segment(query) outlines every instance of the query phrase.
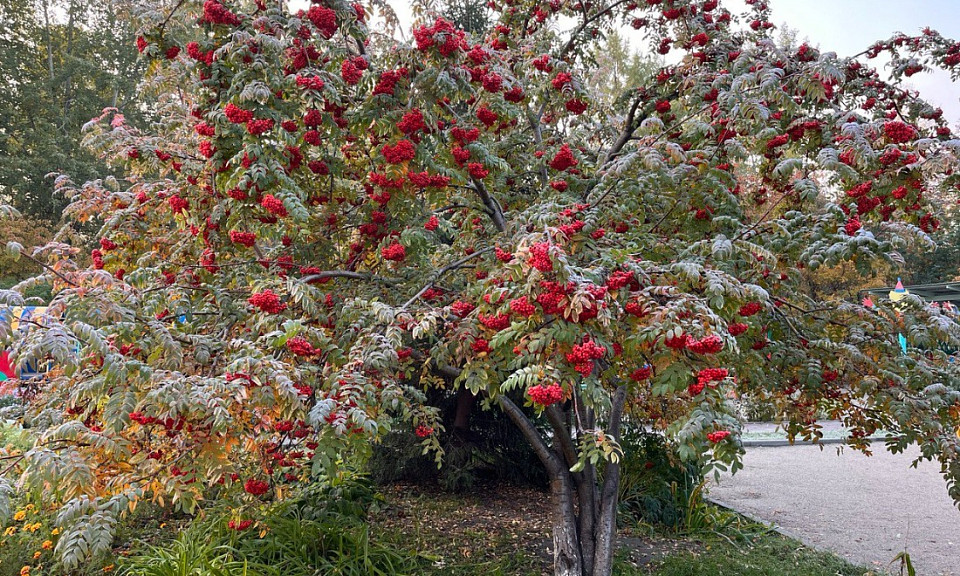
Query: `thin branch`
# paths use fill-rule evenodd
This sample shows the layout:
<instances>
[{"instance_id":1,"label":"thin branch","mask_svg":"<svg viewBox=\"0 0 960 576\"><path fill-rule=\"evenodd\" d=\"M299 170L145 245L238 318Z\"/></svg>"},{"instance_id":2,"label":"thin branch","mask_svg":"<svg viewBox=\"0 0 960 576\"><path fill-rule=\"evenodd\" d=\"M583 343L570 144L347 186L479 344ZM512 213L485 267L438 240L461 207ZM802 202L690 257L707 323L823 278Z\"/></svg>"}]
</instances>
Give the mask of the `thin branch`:
<instances>
[{"instance_id":1,"label":"thin branch","mask_svg":"<svg viewBox=\"0 0 960 576\"><path fill-rule=\"evenodd\" d=\"M344 278L360 280L371 280L390 285L398 284L401 280L396 278L384 277L368 273L342 270L332 270L330 271L324 271L301 278L301 282L308 283L324 279L337 278Z\"/></svg>"},{"instance_id":2,"label":"thin branch","mask_svg":"<svg viewBox=\"0 0 960 576\"><path fill-rule=\"evenodd\" d=\"M182 7L186 0L179 0L171 11L158 28L158 34L162 37L165 28L176 12Z\"/></svg>"},{"instance_id":3,"label":"thin branch","mask_svg":"<svg viewBox=\"0 0 960 576\"><path fill-rule=\"evenodd\" d=\"M70 280L58 271L53 268L47 264L21 251L20 255L24 257L45 269L54 274L66 283L74 287L79 287L79 285L74 282Z\"/></svg>"},{"instance_id":4,"label":"thin branch","mask_svg":"<svg viewBox=\"0 0 960 576\"><path fill-rule=\"evenodd\" d=\"M574 47L578 37L590 24L606 14L618 6L626 3L631 0L618 0L590 17L585 19L583 23L575 30L571 34L570 38L566 44L562 49L558 58L561 60L565 60L568 54Z\"/></svg>"},{"instance_id":5,"label":"thin branch","mask_svg":"<svg viewBox=\"0 0 960 576\"><path fill-rule=\"evenodd\" d=\"M412 304L439 281L446 273L459 267L470 260L484 254L494 250L494 247L488 247L468 255L442 268L435 274L433 279L424 286L417 293L401 306L401 309L405 309Z\"/></svg>"},{"instance_id":6,"label":"thin branch","mask_svg":"<svg viewBox=\"0 0 960 576\"><path fill-rule=\"evenodd\" d=\"M636 117L636 113L640 105L646 98L637 98L631 106L627 118L624 128L619 139L611 148L604 157L603 165L609 163L622 149L630 139L638 124Z\"/></svg>"}]
</instances>

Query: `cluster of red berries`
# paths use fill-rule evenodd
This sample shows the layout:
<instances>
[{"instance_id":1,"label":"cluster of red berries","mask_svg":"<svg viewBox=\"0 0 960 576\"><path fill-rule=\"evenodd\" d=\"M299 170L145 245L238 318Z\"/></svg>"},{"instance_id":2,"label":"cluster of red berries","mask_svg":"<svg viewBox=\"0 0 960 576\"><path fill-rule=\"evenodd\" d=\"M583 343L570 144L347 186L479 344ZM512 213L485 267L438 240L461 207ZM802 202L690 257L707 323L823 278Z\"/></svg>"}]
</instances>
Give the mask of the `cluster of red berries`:
<instances>
[{"instance_id":1,"label":"cluster of red berries","mask_svg":"<svg viewBox=\"0 0 960 576\"><path fill-rule=\"evenodd\" d=\"M270 488L269 482L253 478L249 478L244 484L244 491L255 496L259 496L268 492Z\"/></svg>"},{"instance_id":2,"label":"cluster of red berries","mask_svg":"<svg viewBox=\"0 0 960 576\"><path fill-rule=\"evenodd\" d=\"M738 313L741 317L747 317L752 316L756 314L762 310L762 304L758 302L750 302L741 306Z\"/></svg>"},{"instance_id":3,"label":"cluster of red berries","mask_svg":"<svg viewBox=\"0 0 960 576\"><path fill-rule=\"evenodd\" d=\"M495 249L495 258L501 262L510 262L514 257L513 253L504 250L497 246Z\"/></svg>"},{"instance_id":4,"label":"cluster of red berries","mask_svg":"<svg viewBox=\"0 0 960 576\"><path fill-rule=\"evenodd\" d=\"M401 244L396 242L387 246L386 246L381 249L381 255L385 260L394 261L401 261L405 259L406 255L405 247Z\"/></svg>"},{"instance_id":5,"label":"cluster of red berries","mask_svg":"<svg viewBox=\"0 0 960 576\"><path fill-rule=\"evenodd\" d=\"M560 304L574 289L573 283L569 283L565 285L550 281L542 281L539 287L546 291L536 295L536 303L540 304L545 314L559 314L564 311Z\"/></svg>"},{"instance_id":6,"label":"cluster of red berries","mask_svg":"<svg viewBox=\"0 0 960 576\"><path fill-rule=\"evenodd\" d=\"M230 240L235 243L248 247L254 246L256 239L256 234L252 232L246 232L235 230L231 230L229 233Z\"/></svg>"},{"instance_id":7,"label":"cluster of red berries","mask_svg":"<svg viewBox=\"0 0 960 576\"><path fill-rule=\"evenodd\" d=\"M336 12L329 8L314 5L306 12L306 16L322 35L328 39L332 37L337 29Z\"/></svg>"},{"instance_id":8,"label":"cluster of red berries","mask_svg":"<svg viewBox=\"0 0 960 576\"><path fill-rule=\"evenodd\" d=\"M725 430L708 433L707 437L709 441L715 444L720 442L729 437L731 433Z\"/></svg>"},{"instance_id":9,"label":"cluster of red berries","mask_svg":"<svg viewBox=\"0 0 960 576\"><path fill-rule=\"evenodd\" d=\"M457 316L462 318L467 316L475 309L475 305L471 303L461 300L457 300L451 304L451 311Z\"/></svg>"},{"instance_id":10,"label":"cluster of red berries","mask_svg":"<svg viewBox=\"0 0 960 576\"><path fill-rule=\"evenodd\" d=\"M548 73L552 72L553 68L550 62L550 56L545 54L531 60L534 68L542 72Z\"/></svg>"},{"instance_id":11,"label":"cluster of red berries","mask_svg":"<svg viewBox=\"0 0 960 576\"><path fill-rule=\"evenodd\" d=\"M510 317L506 314L497 314L487 315L480 313L478 317L481 324L486 327L493 330L498 331L502 330L510 326Z\"/></svg>"},{"instance_id":12,"label":"cluster of red berries","mask_svg":"<svg viewBox=\"0 0 960 576\"><path fill-rule=\"evenodd\" d=\"M390 164L399 164L413 159L416 154L416 149L414 145L410 140L402 139L392 146L388 145L384 145L381 150L384 157Z\"/></svg>"},{"instance_id":13,"label":"cluster of red berries","mask_svg":"<svg viewBox=\"0 0 960 576\"><path fill-rule=\"evenodd\" d=\"M528 262L531 266L542 272L549 272L553 270L553 264L549 256L550 244L546 242L533 244L529 249L530 255Z\"/></svg>"},{"instance_id":14,"label":"cluster of red berries","mask_svg":"<svg viewBox=\"0 0 960 576\"><path fill-rule=\"evenodd\" d=\"M776 136L770 140L766 144L768 149L773 149L785 145L789 140L789 136L786 134L783 134Z\"/></svg>"},{"instance_id":15,"label":"cluster of red berries","mask_svg":"<svg viewBox=\"0 0 960 576\"><path fill-rule=\"evenodd\" d=\"M645 380L650 378L652 374L652 367L648 364L631 372L629 376L631 380L638 382Z\"/></svg>"},{"instance_id":16,"label":"cluster of red berries","mask_svg":"<svg viewBox=\"0 0 960 576\"><path fill-rule=\"evenodd\" d=\"M425 438L430 436L434 433L434 429L425 425L421 424L416 427L414 431L416 435L421 438Z\"/></svg>"},{"instance_id":17,"label":"cluster of red berries","mask_svg":"<svg viewBox=\"0 0 960 576\"><path fill-rule=\"evenodd\" d=\"M564 395L563 387L556 383L545 385L536 385L528 388L527 393L533 402L538 405L545 407L561 401Z\"/></svg>"},{"instance_id":18,"label":"cluster of red berries","mask_svg":"<svg viewBox=\"0 0 960 576\"><path fill-rule=\"evenodd\" d=\"M414 29L413 34L418 50L425 51L436 46L441 55L448 57L458 51L465 48L464 31L456 29L452 23L443 18L438 18L432 26L421 26Z\"/></svg>"},{"instance_id":19,"label":"cluster of red berries","mask_svg":"<svg viewBox=\"0 0 960 576\"><path fill-rule=\"evenodd\" d=\"M471 162L467 164L468 172L472 178L476 179L481 180L485 178L489 175L490 170L485 167L482 163L476 162Z\"/></svg>"},{"instance_id":20,"label":"cluster of red berries","mask_svg":"<svg viewBox=\"0 0 960 576\"><path fill-rule=\"evenodd\" d=\"M318 355L320 351L312 346L305 338L301 337L290 338L286 343L286 346L290 352L297 356L306 357Z\"/></svg>"},{"instance_id":21,"label":"cluster of red berries","mask_svg":"<svg viewBox=\"0 0 960 576\"><path fill-rule=\"evenodd\" d=\"M892 143L901 143L911 141L916 135L916 131L912 126L901 121L891 121L884 124L884 134Z\"/></svg>"},{"instance_id":22,"label":"cluster of red berries","mask_svg":"<svg viewBox=\"0 0 960 576\"><path fill-rule=\"evenodd\" d=\"M248 529L253 523L253 521L249 519L244 519L240 520L230 520L228 523L228 528L232 530L241 531Z\"/></svg>"},{"instance_id":23,"label":"cluster of red berries","mask_svg":"<svg viewBox=\"0 0 960 576\"><path fill-rule=\"evenodd\" d=\"M153 417L146 416L140 412L137 411L129 413L130 420L138 423L145 426L156 423L158 420L157 418Z\"/></svg>"},{"instance_id":24,"label":"cluster of red berries","mask_svg":"<svg viewBox=\"0 0 960 576\"><path fill-rule=\"evenodd\" d=\"M253 111L243 109L232 103L228 103L224 108L224 112L227 118L231 123L240 124L244 124L252 120L254 115Z\"/></svg>"},{"instance_id":25,"label":"cluster of red berries","mask_svg":"<svg viewBox=\"0 0 960 576\"><path fill-rule=\"evenodd\" d=\"M852 236L858 231L862 228L862 224L859 219L859 216L853 216L844 226L844 230L848 236Z\"/></svg>"},{"instance_id":26,"label":"cluster of red berries","mask_svg":"<svg viewBox=\"0 0 960 576\"><path fill-rule=\"evenodd\" d=\"M279 296L268 289L262 292L253 294L248 300L249 304L265 312L272 314L278 314L282 312L287 308L286 304L281 302Z\"/></svg>"},{"instance_id":27,"label":"cluster of red berries","mask_svg":"<svg viewBox=\"0 0 960 576\"><path fill-rule=\"evenodd\" d=\"M471 348L474 352L478 354L490 352L489 341L485 339L481 338L476 338L471 344Z\"/></svg>"},{"instance_id":28,"label":"cluster of red berries","mask_svg":"<svg viewBox=\"0 0 960 576\"><path fill-rule=\"evenodd\" d=\"M255 119L247 123L246 128L248 133L252 135L260 135L272 129L274 125L274 120L270 119Z\"/></svg>"},{"instance_id":29,"label":"cluster of red berries","mask_svg":"<svg viewBox=\"0 0 960 576\"><path fill-rule=\"evenodd\" d=\"M591 340L585 340L582 344L574 345L571 352L565 355L567 362L574 365L575 370L585 377L589 376L592 372L594 367L594 360L600 360L607 352L606 348L597 344Z\"/></svg>"},{"instance_id":30,"label":"cluster of red berries","mask_svg":"<svg viewBox=\"0 0 960 576\"><path fill-rule=\"evenodd\" d=\"M568 144L563 144L553 158L549 163L549 166L556 171L564 171L578 165L578 161L574 156Z\"/></svg>"},{"instance_id":31,"label":"cluster of red berries","mask_svg":"<svg viewBox=\"0 0 960 576\"><path fill-rule=\"evenodd\" d=\"M315 75L311 76L296 75L296 85L306 90L310 89L319 91L323 89L325 85L324 81L320 77Z\"/></svg>"},{"instance_id":32,"label":"cluster of red berries","mask_svg":"<svg viewBox=\"0 0 960 576\"><path fill-rule=\"evenodd\" d=\"M579 115L586 111L589 105L585 100L574 98L576 99L571 99L565 102L565 108L570 112L576 115Z\"/></svg>"},{"instance_id":33,"label":"cluster of red berries","mask_svg":"<svg viewBox=\"0 0 960 576\"><path fill-rule=\"evenodd\" d=\"M498 115L484 105L477 110L476 115L479 121L486 126L491 128L499 119Z\"/></svg>"},{"instance_id":34,"label":"cluster of red berries","mask_svg":"<svg viewBox=\"0 0 960 576\"><path fill-rule=\"evenodd\" d=\"M847 195L852 198L857 198L863 196L867 194L872 190L873 182L872 180L868 180L868 181L858 184L852 188L846 191Z\"/></svg>"},{"instance_id":35,"label":"cluster of red berries","mask_svg":"<svg viewBox=\"0 0 960 576\"><path fill-rule=\"evenodd\" d=\"M203 6L203 15L201 20L213 24L220 24L236 26L240 25L240 20L238 16L226 8L216 0L207 0Z\"/></svg>"},{"instance_id":36,"label":"cluster of red berries","mask_svg":"<svg viewBox=\"0 0 960 576\"><path fill-rule=\"evenodd\" d=\"M441 175L430 175L427 171L419 172L409 171L407 176L411 183L421 188L431 187L436 188L446 188L450 183L451 179L449 176Z\"/></svg>"},{"instance_id":37,"label":"cluster of red berries","mask_svg":"<svg viewBox=\"0 0 960 576\"><path fill-rule=\"evenodd\" d=\"M397 128L401 130L404 134L409 135L426 128L422 113L417 108L404 114L401 120L397 124Z\"/></svg>"},{"instance_id":38,"label":"cluster of red berries","mask_svg":"<svg viewBox=\"0 0 960 576\"><path fill-rule=\"evenodd\" d=\"M671 337L667 337L664 342L665 346L672 349L677 350L682 350L686 348L691 337L687 334L680 334L680 335Z\"/></svg>"},{"instance_id":39,"label":"cluster of red berries","mask_svg":"<svg viewBox=\"0 0 960 576\"><path fill-rule=\"evenodd\" d=\"M572 76L568 73L564 72L560 72L552 79L551 83L554 89L559 90L563 90L567 86L572 83Z\"/></svg>"},{"instance_id":40,"label":"cluster of red berries","mask_svg":"<svg viewBox=\"0 0 960 576\"><path fill-rule=\"evenodd\" d=\"M710 385L714 382L718 382L724 379L729 375L729 370L722 368L707 368L699 371L697 375L698 382L699 384Z\"/></svg>"},{"instance_id":41,"label":"cluster of red berries","mask_svg":"<svg viewBox=\"0 0 960 576\"><path fill-rule=\"evenodd\" d=\"M183 212L189 208L189 201L177 195L175 195L168 198L168 203L175 214L179 214Z\"/></svg>"},{"instance_id":42,"label":"cluster of red berries","mask_svg":"<svg viewBox=\"0 0 960 576\"><path fill-rule=\"evenodd\" d=\"M529 302L526 296L524 296L514 299L509 302L509 307L511 311L521 316L528 317L532 316L536 311L535 306Z\"/></svg>"},{"instance_id":43,"label":"cluster of red berries","mask_svg":"<svg viewBox=\"0 0 960 576\"><path fill-rule=\"evenodd\" d=\"M265 194L262 198L260 204L265 209L271 214L278 217L286 217L288 213L283 201L271 194Z\"/></svg>"},{"instance_id":44,"label":"cluster of red berries","mask_svg":"<svg viewBox=\"0 0 960 576\"><path fill-rule=\"evenodd\" d=\"M618 270L611 273L607 279L606 286L611 290L617 290L626 286L636 284L637 285L633 271Z\"/></svg>"},{"instance_id":45,"label":"cluster of red berries","mask_svg":"<svg viewBox=\"0 0 960 576\"><path fill-rule=\"evenodd\" d=\"M738 336L742 334L748 330L749 326L744 323L730 323L727 328L728 332L733 336Z\"/></svg>"},{"instance_id":46,"label":"cluster of red berries","mask_svg":"<svg viewBox=\"0 0 960 576\"><path fill-rule=\"evenodd\" d=\"M629 314L639 318L645 316L647 312L646 308L643 304L636 300L631 300L625 303L624 308L625 312Z\"/></svg>"},{"instance_id":47,"label":"cluster of red berries","mask_svg":"<svg viewBox=\"0 0 960 576\"><path fill-rule=\"evenodd\" d=\"M717 335L713 334L705 337L699 340L693 340L687 343L687 347L690 351L699 354L714 354L720 352L723 348L724 345L722 339Z\"/></svg>"}]
</instances>

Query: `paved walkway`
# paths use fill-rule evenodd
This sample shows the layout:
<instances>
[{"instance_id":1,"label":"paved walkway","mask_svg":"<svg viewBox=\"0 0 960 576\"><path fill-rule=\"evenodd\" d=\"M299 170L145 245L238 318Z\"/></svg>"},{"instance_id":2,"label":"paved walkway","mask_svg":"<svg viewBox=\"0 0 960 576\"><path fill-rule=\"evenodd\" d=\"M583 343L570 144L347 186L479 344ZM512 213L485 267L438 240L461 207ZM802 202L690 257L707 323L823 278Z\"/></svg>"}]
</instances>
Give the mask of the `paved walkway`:
<instances>
[{"instance_id":1,"label":"paved walkway","mask_svg":"<svg viewBox=\"0 0 960 576\"><path fill-rule=\"evenodd\" d=\"M868 457L846 448L838 457L836 445L821 448L808 445L748 448L744 460L745 468L732 477L725 476L719 485L711 488L710 497L741 512L775 524L791 535L810 545L831 550L854 562L875 569L895 569L888 563L906 547L920 576L960 576L960 511L952 505L937 463L921 462L917 470L909 467L916 451L895 455L883 451L882 444L877 444L874 456Z\"/></svg>"}]
</instances>

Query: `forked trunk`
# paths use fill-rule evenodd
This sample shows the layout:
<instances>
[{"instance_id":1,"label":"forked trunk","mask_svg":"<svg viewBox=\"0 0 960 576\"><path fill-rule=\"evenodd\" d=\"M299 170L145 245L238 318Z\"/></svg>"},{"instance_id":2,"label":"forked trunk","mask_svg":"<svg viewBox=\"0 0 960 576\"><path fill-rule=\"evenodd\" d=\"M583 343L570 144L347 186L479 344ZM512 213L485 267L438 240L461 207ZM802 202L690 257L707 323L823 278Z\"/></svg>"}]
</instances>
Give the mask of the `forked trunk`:
<instances>
[{"instance_id":1,"label":"forked trunk","mask_svg":"<svg viewBox=\"0 0 960 576\"><path fill-rule=\"evenodd\" d=\"M548 445L532 422L512 401L501 395L498 399L502 409L521 431L544 465L549 475L553 510L552 519L554 551L554 576L613 576L613 558L616 541L616 516L620 477L619 464L610 461L605 466L602 486L598 486L598 472L592 464L587 464L584 470L575 473L570 471L577 460L576 451L569 432L563 425L564 419L558 411L552 410L547 414L554 431L552 446ZM621 386L614 395L607 432L614 437L618 436L626 389Z\"/></svg>"}]
</instances>

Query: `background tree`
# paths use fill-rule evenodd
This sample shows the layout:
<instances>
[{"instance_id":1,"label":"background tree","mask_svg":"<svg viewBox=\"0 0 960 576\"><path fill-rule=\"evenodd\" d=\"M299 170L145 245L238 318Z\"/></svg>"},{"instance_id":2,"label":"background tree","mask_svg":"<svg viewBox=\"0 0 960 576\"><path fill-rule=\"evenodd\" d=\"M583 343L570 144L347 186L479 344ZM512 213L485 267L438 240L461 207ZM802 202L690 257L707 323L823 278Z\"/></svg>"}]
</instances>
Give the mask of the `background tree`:
<instances>
[{"instance_id":1,"label":"background tree","mask_svg":"<svg viewBox=\"0 0 960 576\"><path fill-rule=\"evenodd\" d=\"M923 457L939 459L952 496L960 501L960 391L956 368L930 343L960 344L960 329L951 317L911 299L896 309L814 297L800 290L803 268L892 265L909 238L925 239L939 224L927 194L956 195L958 141L935 110L897 86L924 58L958 72L960 45L931 31L878 43L864 55L893 51L893 80L884 82L866 63L803 46L787 53L771 40L767 6L754 2L741 20L712 0L583 4L497 3L498 23L484 38L471 37L441 17L416 23L412 44L370 46L364 6L321 2L295 14L274 3L177 2L149 2L137 47L151 63L150 88L160 94L158 123L141 128L109 109L87 126L87 143L126 176L81 184L62 176L57 185L72 201L67 216L104 223L90 268L77 262L78 247L59 241L40 249L49 266L34 282L53 286L52 319L17 346L18 361L49 354L59 366L30 397L23 419L39 434L34 448L2 460L23 486L48 486L44 504L61 506L58 552L68 568L106 544L116 516L146 498L192 510L211 494L255 503L289 494L314 473L335 474L394 426L409 426L429 449L438 449L436 411L424 405L424 386L463 388L505 412L536 453L549 475L556 575L608 576L612 571L623 414L629 410L672 436L683 459L707 471L739 468L738 422L726 400L732 391L762 391L782 401L790 434L815 439L820 411L849 425L857 448L877 429L891 430L890 450L920 444ZM591 49L623 21L654 49L675 59L608 106L593 95ZM896 333L908 335L908 354L901 354ZM0 295L16 303L24 286ZM558 22L577 22L562 34Z\"/></svg>"},{"instance_id":2,"label":"background tree","mask_svg":"<svg viewBox=\"0 0 960 576\"><path fill-rule=\"evenodd\" d=\"M0 198L5 198L24 214L50 221L58 220L67 200L53 196L50 173L64 171L83 181L107 175L105 165L80 145L80 127L106 107L121 107L133 118L140 118L142 110L138 107L136 86L142 73L141 65L129 49L135 35L129 12L129 3L121 0L98 2L83 0L3 0L0 4L0 38L4 47L0 51Z\"/></svg>"},{"instance_id":3,"label":"background tree","mask_svg":"<svg viewBox=\"0 0 960 576\"><path fill-rule=\"evenodd\" d=\"M442 15L470 34L481 35L487 32L492 25L492 21L487 3L477 0L444 0L440 11Z\"/></svg>"}]
</instances>

